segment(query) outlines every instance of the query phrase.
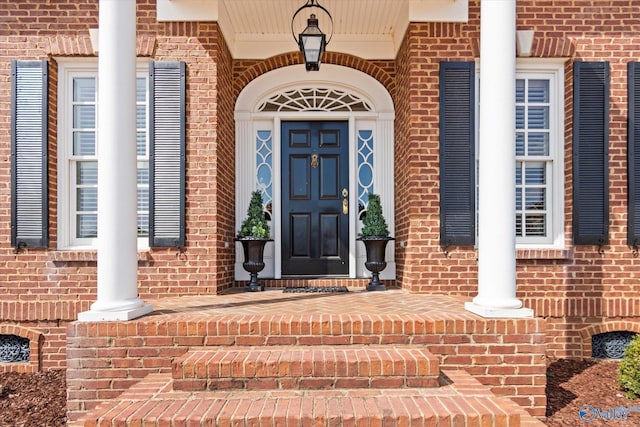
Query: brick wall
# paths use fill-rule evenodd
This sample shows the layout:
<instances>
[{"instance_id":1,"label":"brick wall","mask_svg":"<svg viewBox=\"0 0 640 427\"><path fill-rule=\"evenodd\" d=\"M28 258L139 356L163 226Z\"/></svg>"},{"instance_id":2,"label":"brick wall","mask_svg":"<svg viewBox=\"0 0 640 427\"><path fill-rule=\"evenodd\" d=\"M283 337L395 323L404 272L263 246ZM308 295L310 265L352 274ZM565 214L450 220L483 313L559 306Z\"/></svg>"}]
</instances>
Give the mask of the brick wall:
<instances>
[{"instance_id":1,"label":"brick wall","mask_svg":"<svg viewBox=\"0 0 640 427\"><path fill-rule=\"evenodd\" d=\"M473 61L476 55L472 44L479 34L477 10L472 6L469 24L424 23L410 25L397 58L397 90L393 97L396 107L396 254L398 258L398 275L403 287L416 292L455 293L472 296L477 292L477 256L472 247L440 248L439 243L439 101L439 64L443 61Z\"/></svg>"}]
</instances>

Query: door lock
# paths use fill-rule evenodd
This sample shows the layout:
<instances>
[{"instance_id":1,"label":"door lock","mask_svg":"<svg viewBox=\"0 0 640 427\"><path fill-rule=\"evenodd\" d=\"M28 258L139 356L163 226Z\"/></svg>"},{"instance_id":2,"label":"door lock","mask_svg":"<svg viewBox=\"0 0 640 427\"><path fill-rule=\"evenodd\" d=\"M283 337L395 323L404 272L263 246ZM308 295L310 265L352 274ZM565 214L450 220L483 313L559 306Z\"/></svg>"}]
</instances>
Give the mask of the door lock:
<instances>
[{"instance_id":1,"label":"door lock","mask_svg":"<svg viewBox=\"0 0 640 427\"><path fill-rule=\"evenodd\" d=\"M319 164L318 161L318 154L313 154L311 157L311 167L313 168L317 168Z\"/></svg>"},{"instance_id":2,"label":"door lock","mask_svg":"<svg viewBox=\"0 0 640 427\"><path fill-rule=\"evenodd\" d=\"M347 195L348 197L348 192L347 188L343 188L342 192L343 200L342 204L343 210L343 214L346 215L349 213L349 209Z\"/></svg>"}]
</instances>

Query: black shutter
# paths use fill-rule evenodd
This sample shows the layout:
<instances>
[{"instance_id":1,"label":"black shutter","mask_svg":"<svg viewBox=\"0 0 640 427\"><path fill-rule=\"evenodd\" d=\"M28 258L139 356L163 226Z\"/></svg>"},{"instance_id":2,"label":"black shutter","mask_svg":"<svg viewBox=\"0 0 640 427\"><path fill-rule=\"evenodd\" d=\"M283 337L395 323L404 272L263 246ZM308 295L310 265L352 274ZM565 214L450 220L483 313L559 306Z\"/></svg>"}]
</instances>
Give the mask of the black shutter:
<instances>
[{"instance_id":1,"label":"black shutter","mask_svg":"<svg viewBox=\"0 0 640 427\"><path fill-rule=\"evenodd\" d=\"M150 239L150 247L185 247L185 128L186 106L185 94L186 86L186 68L184 62L150 62Z\"/></svg>"},{"instance_id":2,"label":"black shutter","mask_svg":"<svg viewBox=\"0 0 640 427\"><path fill-rule=\"evenodd\" d=\"M11 243L14 248L33 247L48 247L48 174L47 170L48 156L47 150L48 142L48 110L47 106L48 80L48 67L46 61L12 61L11 66L11 205Z\"/></svg>"},{"instance_id":3,"label":"black shutter","mask_svg":"<svg viewBox=\"0 0 640 427\"><path fill-rule=\"evenodd\" d=\"M475 241L475 85L475 64L471 62L442 62L440 66L440 242L441 246L458 245L473 245Z\"/></svg>"},{"instance_id":4,"label":"black shutter","mask_svg":"<svg viewBox=\"0 0 640 427\"><path fill-rule=\"evenodd\" d=\"M609 216L608 189L609 185L608 164L610 70L608 62L578 62L574 62L573 171L573 242L577 245L603 245L608 243L608 228Z\"/></svg>"},{"instance_id":5,"label":"black shutter","mask_svg":"<svg viewBox=\"0 0 640 427\"><path fill-rule=\"evenodd\" d=\"M636 62L629 62L628 67L628 160L627 166L628 168L628 234L627 232L628 245L633 246L640 246L640 63Z\"/></svg>"}]
</instances>

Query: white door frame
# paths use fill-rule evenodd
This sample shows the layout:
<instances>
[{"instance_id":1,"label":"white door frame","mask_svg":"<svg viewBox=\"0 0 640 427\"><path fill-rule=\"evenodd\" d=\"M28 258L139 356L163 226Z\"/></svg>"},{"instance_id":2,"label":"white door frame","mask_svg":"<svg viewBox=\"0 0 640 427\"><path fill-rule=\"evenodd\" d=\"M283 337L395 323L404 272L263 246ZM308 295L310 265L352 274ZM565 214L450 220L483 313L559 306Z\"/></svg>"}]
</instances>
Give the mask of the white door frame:
<instances>
[{"instance_id":1,"label":"white door frame","mask_svg":"<svg viewBox=\"0 0 640 427\"><path fill-rule=\"evenodd\" d=\"M249 83L238 96L235 110L236 132L236 230L246 214L251 192L257 188L256 143L257 131L271 132L271 160L273 211L271 226L274 243L268 244L265 250L265 269L260 273L261 277L281 278L281 244L279 239L281 224L281 189L280 125L283 120L349 120L349 193L350 213L349 240L349 278L366 277L370 274L364 267L364 246L355 240L362 223L358 220L358 131L370 130L374 133L373 186L375 193L380 194L383 208L390 230L394 230L394 109L391 97L382 84L369 75L353 69L331 64L323 64L318 72L306 72L304 65L285 67L266 73ZM364 111L333 111L329 108L320 111L301 107L291 111L262 111L263 103L277 95L311 88L330 89L346 93L365 102L369 108ZM395 262L393 245L387 245L387 267L381 274L381 279L395 279ZM236 247L235 280L247 280L249 275L242 267L243 255L239 242Z\"/></svg>"}]
</instances>

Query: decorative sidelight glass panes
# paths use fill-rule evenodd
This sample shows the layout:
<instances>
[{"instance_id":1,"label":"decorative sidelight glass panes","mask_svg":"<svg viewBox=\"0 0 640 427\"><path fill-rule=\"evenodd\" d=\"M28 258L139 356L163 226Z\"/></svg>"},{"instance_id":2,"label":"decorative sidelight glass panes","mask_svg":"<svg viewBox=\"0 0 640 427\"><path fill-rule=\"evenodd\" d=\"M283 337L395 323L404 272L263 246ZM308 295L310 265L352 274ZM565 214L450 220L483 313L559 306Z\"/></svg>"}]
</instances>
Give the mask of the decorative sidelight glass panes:
<instances>
[{"instance_id":1,"label":"decorative sidelight glass panes","mask_svg":"<svg viewBox=\"0 0 640 427\"><path fill-rule=\"evenodd\" d=\"M273 195L273 168L272 164L273 160L273 138L271 130L262 130L257 132L256 137L256 158L257 188L262 191L263 199L266 211L271 215L272 211Z\"/></svg>"},{"instance_id":2,"label":"decorative sidelight glass panes","mask_svg":"<svg viewBox=\"0 0 640 427\"><path fill-rule=\"evenodd\" d=\"M374 165L374 145L373 132L370 130L359 130L357 134L358 171L358 218L366 209L368 198L368 194L374 192L373 183Z\"/></svg>"}]
</instances>

